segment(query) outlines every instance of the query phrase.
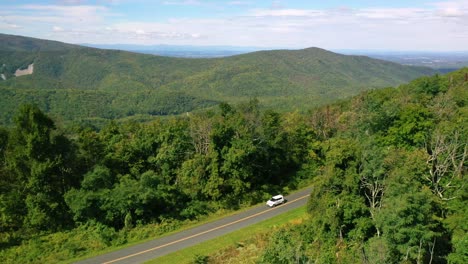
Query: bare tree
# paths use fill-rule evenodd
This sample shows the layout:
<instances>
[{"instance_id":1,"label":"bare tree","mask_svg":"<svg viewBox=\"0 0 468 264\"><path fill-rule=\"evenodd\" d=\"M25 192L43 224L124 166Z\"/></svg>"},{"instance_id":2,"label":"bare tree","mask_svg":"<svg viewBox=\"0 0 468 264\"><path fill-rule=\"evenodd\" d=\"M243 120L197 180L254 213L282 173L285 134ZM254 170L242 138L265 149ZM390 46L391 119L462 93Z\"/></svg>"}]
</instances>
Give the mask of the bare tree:
<instances>
[{"instance_id":1,"label":"bare tree","mask_svg":"<svg viewBox=\"0 0 468 264\"><path fill-rule=\"evenodd\" d=\"M210 119L199 116L191 116L190 121L190 133L192 140L196 153L204 155L208 154L210 145L210 136L212 128L212 124Z\"/></svg>"},{"instance_id":2,"label":"bare tree","mask_svg":"<svg viewBox=\"0 0 468 264\"><path fill-rule=\"evenodd\" d=\"M382 206L382 201L384 196L386 184L386 180L388 176L388 172L383 168L383 164L381 164L383 157L376 158L376 155L383 155L381 151L382 150L374 149L363 156L359 170L361 178L360 181L360 187L364 194L367 200L372 220L376 223L377 214L380 210ZM381 231L377 224L376 227L377 236L380 237Z\"/></svg>"},{"instance_id":3,"label":"bare tree","mask_svg":"<svg viewBox=\"0 0 468 264\"><path fill-rule=\"evenodd\" d=\"M453 192L447 193L448 190L456 188L461 188L463 183L462 178L466 171L465 162L467 154L467 143L465 139L463 139L458 131L454 131L451 135L448 135L439 131L436 131L426 149L429 155L427 161L429 169L429 175L425 178L430 182L432 191L440 198L444 200L454 199ZM455 181L457 184L454 185Z\"/></svg>"},{"instance_id":4,"label":"bare tree","mask_svg":"<svg viewBox=\"0 0 468 264\"><path fill-rule=\"evenodd\" d=\"M374 222L376 221L376 216L377 212L381 209L382 204L382 200L384 193L385 188L384 181L384 177L372 177L374 178L363 177L361 180L361 188L364 188L364 194L369 204L369 210L371 217ZM381 232L378 226L376 226L377 237L380 237Z\"/></svg>"}]
</instances>

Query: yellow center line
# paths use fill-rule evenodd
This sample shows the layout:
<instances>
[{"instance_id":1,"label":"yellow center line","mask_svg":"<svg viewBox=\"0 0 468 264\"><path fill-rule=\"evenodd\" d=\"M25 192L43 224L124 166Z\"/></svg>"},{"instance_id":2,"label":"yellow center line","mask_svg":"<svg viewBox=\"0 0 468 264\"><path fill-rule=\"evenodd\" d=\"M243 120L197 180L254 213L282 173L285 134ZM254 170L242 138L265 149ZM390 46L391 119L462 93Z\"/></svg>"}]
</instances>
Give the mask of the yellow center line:
<instances>
[{"instance_id":1,"label":"yellow center line","mask_svg":"<svg viewBox=\"0 0 468 264\"><path fill-rule=\"evenodd\" d=\"M113 260L106 262L102 263L104 264L108 264L112 263L133 257L139 255L152 251L165 247L184 241L204 234L223 228L243 221L268 212L277 208L271 208L266 210L247 217L225 224L221 226L192 235L175 241L171 242L158 246L142 251L132 254ZM288 202L288 203L292 203L302 199L310 195L306 195L293 200Z\"/></svg>"}]
</instances>

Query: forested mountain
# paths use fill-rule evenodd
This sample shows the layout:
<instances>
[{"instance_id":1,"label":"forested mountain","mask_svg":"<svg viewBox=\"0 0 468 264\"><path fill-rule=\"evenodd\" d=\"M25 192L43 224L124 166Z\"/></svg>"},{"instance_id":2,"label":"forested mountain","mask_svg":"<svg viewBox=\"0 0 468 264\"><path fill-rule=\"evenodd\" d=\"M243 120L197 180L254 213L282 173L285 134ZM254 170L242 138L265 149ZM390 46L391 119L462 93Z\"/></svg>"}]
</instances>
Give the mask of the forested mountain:
<instances>
[{"instance_id":1,"label":"forested mountain","mask_svg":"<svg viewBox=\"0 0 468 264\"><path fill-rule=\"evenodd\" d=\"M364 92L348 100L314 109L307 113L294 112L284 113L261 109L258 100L238 105L223 103L211 110L159 119L146 123L129 122L122 124L110 122L99 132L84 126L68 136L37 106L23 105L15 115L13 127L0 128L0 258L5 263L36 263L55 262L81 256L113 246L143 239L172 230L182 221L218 211L262 202L273 193L294 189L304 181L314 185L308 207L309 220L272 234L267 247L256 250L260 263L466 263L468 252L467 240L468 226L467 186L466 182L468 143L468 68L444 76L422 77L402 86Z\"/></svg>"},{"instance_id":2,"label":"forested mountain","mask_svg":"<svg viewBox=\"0 0 468 264\"><path fill-rule=\"evenodd\" d=\"M12 118L21 103L34 103L53 117L61 121L122 118L132 116L151 116L183 113L225 102L235 103L248 100L255 97L267 108L286 110L297 109L305 109L354 95L361 91L397 85L423 75L434 74L432 69L406 66L361 56L346 56L315 48L294 51L288 50L263 51L223 58L209 59L195 59L164 57L113 50L104 50L24 37L0 34L0 124L12 124ZM17 70L27 69L29 65L31 71L18 74Z\"/></svg>"}]
</instances>

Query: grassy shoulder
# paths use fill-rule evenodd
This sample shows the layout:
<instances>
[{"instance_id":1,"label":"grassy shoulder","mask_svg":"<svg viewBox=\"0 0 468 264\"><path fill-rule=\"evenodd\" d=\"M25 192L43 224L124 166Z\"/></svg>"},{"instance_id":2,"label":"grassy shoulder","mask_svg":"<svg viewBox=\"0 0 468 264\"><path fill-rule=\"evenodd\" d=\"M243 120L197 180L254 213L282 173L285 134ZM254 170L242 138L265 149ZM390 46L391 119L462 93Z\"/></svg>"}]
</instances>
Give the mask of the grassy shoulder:
<instances>
[{"instance_id":1,"label":"grassy shoulder","mask_svg":"<svg viewBox=\"0 0 468 264\"><path fill-rule=\"evenodd\" d=\"M0 249L0 259L5 263L70 263L100 255L173 234L188 229L214 221L239 212L240 211L221 210L213 214L194 220L179 221L168 219L159 223L137 226L131 229L116 230L98 223L88 223L71 230L42 235L38 235L28 240L23 241L20 245L4 249ZM240 209L242 211L247 210L252 207Z\"/></svg>"},{"instance_id":2,"label":"grassy shoulder","mask_svg":"<svg viewBox=\"0 0 468 264\"><path fill-rule=\"evenodd\" d=\"M213 214L204 216L196 220L176 221L157 223L159 224L152 224L136 227L130 230L123 230L119 231L121 237L127 241L116 246L112 245L104 249L90 252L84 256L67 260L61 263L71 263L104 254L119 250L156 239L162 238L167 236L203 225L253 208L256 206L246 207L236 211L232 210L221 210Z\"/></svg>"},{"instance_id":3,"label":"grassy shoulder","mask_svg":"<svg viewBox=\"0 0 468 264\"><path fill-rule=\"evenodd\" d=\"M239 210L228 210L224 209L212 214L203 216L198 219L192 221L188 220L182 222L178 221L170 222L164 222L157 224L152 224L136 227L130 230L122 230L118 232L121 240L125 240L124 242L120 241L114 237L114 240L119 244L115 245L111 244L101 249L92 250L81 256L62 261L61 263L71 263L104 254L119 250L156 239L172 235L172 234L197 227L209 223L246 211L259 206L264 206L263 201L262 203L250 206L241 207ZM298 183L298 189L291 191L287 187L283 188L282 193L287 194L301 191L309 187L311 183L310 180L304 180ZM295 210L290 213L293 218L298 209ZM269 220L267 220L261 223L268 223ZM278 216L280 219L282 216Z\"/></svg>"},{"instance_id":4,"label":"grassy shoulder","mask_svg":"<svg viewBox=\"0 0 468 264\"><path fill-rule=\"evenodd\" d=\"M237 210L220 210L213 214L208 215L195 220L178 221L174 220L167 220L160 223L137 226L131 229L125 230L118 230L96 223L89 223L71 230L49 234L39 235L28 240L23 241L20 245L4 249L0 249L0 259L5 263L70 263L111 252L159 238L215 221L225 217L263 205L263 203L260 205L247 206ZM298 186L305 188L308 184L304 182ZM291 191L283 189L285 194Z\"/></svg>"},{"instance_id":5,"label":"grassy shoulder","mask_svg":"<svg viewBox=\"0 0 468 264\"><path fill-rule=\"evenodd\" d=\"M260 240L265 240L264 235L285 225L301 223L308 216L306 212L306 205L272 218L228 234L199 244L167 255L147 262L148 264L159 263L157 264L184 263L192 263L197 256L209 256L215 260L215 259L222 255L223 261L227 261L227 255L235 259L233 263L239 260L238 258L242 258L255 259L261 251L260 248L262 243L256 243Z\"/></svg>"}]
</instances>

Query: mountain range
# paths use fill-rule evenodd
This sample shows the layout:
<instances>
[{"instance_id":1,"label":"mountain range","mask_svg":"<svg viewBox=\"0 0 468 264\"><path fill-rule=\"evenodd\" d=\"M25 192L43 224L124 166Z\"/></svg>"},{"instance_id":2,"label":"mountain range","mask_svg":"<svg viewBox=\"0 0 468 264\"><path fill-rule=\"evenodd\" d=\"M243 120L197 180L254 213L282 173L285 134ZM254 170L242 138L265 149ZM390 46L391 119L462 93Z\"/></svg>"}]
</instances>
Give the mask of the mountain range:
<instances>
[{"instance_id":1,"label":"mountain range","mask_svg":"<svg viewBox=\"0 0 468 264\"><path fill-rule=\"evenodd\" d=\"M0 34L0 125L10 125L19 104L34 103L56 119L64 122L105 120L117 118L148 118L152 116L179 114L216 105L222 102L237 103L256 98L265 107L281 111L298 109L303 110L355 95L361 91L399 85L421 76L436 74L435 70L423 67L405 66L395 63L362 56L343 55L318 48L310 48L299 50L276 50L260 51L220 58L175 58L115 50L100 49L20 36Z\"/></svg>"}]
</instances>

